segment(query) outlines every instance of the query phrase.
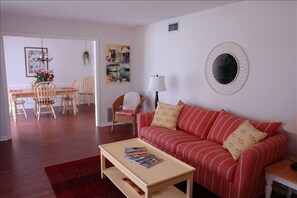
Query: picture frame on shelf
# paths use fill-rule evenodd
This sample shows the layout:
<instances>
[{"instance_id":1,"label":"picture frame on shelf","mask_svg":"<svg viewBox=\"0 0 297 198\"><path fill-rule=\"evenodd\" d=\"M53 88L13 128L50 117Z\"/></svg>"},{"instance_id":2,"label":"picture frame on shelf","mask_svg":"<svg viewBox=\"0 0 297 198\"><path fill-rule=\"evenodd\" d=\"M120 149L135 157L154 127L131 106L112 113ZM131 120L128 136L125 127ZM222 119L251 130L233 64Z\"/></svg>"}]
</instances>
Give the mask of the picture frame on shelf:
<instances>
[{"instance_id":1,"label":"picture frame on shelf","mask_svg":"<svg viewBox=\"0 0 297 198\"><path fill-rule=\"evenodd\" d=\"M44 53L47 54L48 52L48 48L34 47L24 47L25 63L25 67L26 77L34 77L35 73L36 70L40 69L44 70L48 70L48 62L46 61L43 62L35 60L36 58L41 56L43 52Z\"/></svg>"}]
</instances>

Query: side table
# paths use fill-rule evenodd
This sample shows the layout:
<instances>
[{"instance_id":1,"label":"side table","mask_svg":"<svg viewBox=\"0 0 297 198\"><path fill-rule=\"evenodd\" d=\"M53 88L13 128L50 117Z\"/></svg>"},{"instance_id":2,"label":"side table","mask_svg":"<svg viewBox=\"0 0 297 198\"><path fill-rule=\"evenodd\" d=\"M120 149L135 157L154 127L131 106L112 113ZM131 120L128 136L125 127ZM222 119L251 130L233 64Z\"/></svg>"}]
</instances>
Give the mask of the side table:
<instances>
[{"instance_id":1,"label":"side table","mask_svg":"<svg viewBox=\"0 0 297 198\"><path fill-rule=\"evenodd\" d=\"M297 171L294 170L290 167L292 163L297 161L297 158L287 158L273 164L265 168L266 187L265 190L265 198L270 198L272 190L272 185L274 180L275 181L284 185L288 187L287 194L287 198L289 198L290 197L292 193L292 189L297 190Z\"/></svg>"}]
</instances>

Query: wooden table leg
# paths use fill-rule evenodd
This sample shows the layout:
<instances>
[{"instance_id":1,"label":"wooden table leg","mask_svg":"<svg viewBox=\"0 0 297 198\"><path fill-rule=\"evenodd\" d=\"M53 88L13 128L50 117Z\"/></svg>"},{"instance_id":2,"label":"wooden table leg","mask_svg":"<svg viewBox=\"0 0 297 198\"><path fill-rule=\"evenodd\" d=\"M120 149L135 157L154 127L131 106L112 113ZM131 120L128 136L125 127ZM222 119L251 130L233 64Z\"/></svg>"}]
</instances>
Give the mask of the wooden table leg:
<instances>
[{"instance_id":1,"label":"wooden table leg","mask_svg":"<svg viewBox=\"0 0 297 198\"><path fill-rule=\"evenodd\" d=\"M289 198L291 197L292 193L292 189L290 188L288 188L286 193L286 197Z\"/></svg>"},{"instance_id":2,"label":"wooden table leg","mask_svg":"<svg viewBox=\"0 0 297 198\"><path fill-rule=\"evenodd\" d=\"M187 186L186 197L188 198L192 198L193 186L193 179L191 175L191 178L187 179Z\"/></svg>"},{"instance_id":3,"label":"wooden table leg","mask_svg":"<svg viewBox=\"0 0 297 198\"><path fill-rule=\"evenodd\" d=\"M145 193L145 198L151 198L152 196L152 195L151 191L147 189L147 191Z\"/></svg>"},{"instance_id":4,"label":"wooden table leg","mask_svg":"<svg viewBox=\"0 0 297 198\"><path fill-rule=\"evenodd\" d=\"M104 179L105 177L104 173L103 172L106 168L106 159L101 152L100 156L101 166L101 179Z\"/></svg>"},{"instance_id":5,"label":"wooden table leg","mask_svg":"<svg viewBox=\"0 0 297 198\"><path fill-rule=\"evenodd\" d=\"M269 198L271 197L272 189L273 180L270 175L266 173L265 177L266 179L265 195L265 198Z\"/></svg>"},{"instance_id":6,"label":"wooden table leg","mask_svg":"<svg viewBox=\"0 0 297 198\"><path fill-rule=\"evenodd\" d=\"M75 94L72 96L73 100L72 98L73 112L75 116L77 113L77 107L76 102L76 98Z\"/></svg>"}]
</instances>

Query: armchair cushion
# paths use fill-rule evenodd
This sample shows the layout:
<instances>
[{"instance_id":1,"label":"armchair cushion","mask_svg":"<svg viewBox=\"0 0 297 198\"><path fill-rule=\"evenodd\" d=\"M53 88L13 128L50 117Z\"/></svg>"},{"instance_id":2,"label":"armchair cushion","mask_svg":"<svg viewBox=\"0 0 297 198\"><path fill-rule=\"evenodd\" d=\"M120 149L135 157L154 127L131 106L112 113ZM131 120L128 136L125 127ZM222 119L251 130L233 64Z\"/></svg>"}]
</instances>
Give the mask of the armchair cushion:
<instances>
[{"instance_id":1,"label":"armchair cushion","mask_svg":"<svg viewBox=\"0 0 297 198\"><path fill-rule=\"evenodd\" d=\"M132 91L133 92L129 92L124 95L123 102L123 109L126 110L136 109L136 108L139 104L141 102L141 98L138 92Z\"/></svg>"},{"instance_id":2,"label":"armchair cushion","mask_svg":"<svg viewBox=\"0 0 297 198\"><path fill-rule=\"evenodd\" d=\"M156 111L154 115L153 122L152 120L151 126L155 126L168 128L174 130L176 130L177 121L180 113L183 107L184 106L177 106L158 102L158 105Z\"/></svg>"},{"instance_id":3,"label":"armchair cushion","mask_svg":"<svg viewBox=\"0 0 297 198\"><path fill-rule=\"evenodd\" d=\"M120 115L133 116L134 114L134 110L124 110L120 111L116 111L115 113L116 115Z\"/></svg>"}]
</instances>

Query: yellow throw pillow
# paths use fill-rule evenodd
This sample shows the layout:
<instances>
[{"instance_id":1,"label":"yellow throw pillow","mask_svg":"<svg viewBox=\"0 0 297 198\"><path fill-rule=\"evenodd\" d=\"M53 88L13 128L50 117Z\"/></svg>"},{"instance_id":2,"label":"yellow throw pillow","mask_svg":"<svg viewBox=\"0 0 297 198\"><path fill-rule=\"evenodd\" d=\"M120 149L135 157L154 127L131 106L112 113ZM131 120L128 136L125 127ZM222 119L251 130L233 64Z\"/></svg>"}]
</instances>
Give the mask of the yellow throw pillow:
<instances>
[{"instance_id":1,"label":"yellow throw pillow","mask_svg":"<svg viewBox=\"0 0 297 198\"><path fill-rule=\"evenodd\" d=\"M241 153L250 146L262 140L266 137L267 134L260 131L255 128L247 121L245 121L224 141L223 146L224 148L228 149L234 160L238 160L240 156Z\"/></svg>"},{"instance_id":2,"label":"yellow throw pillow","mask_svg":"<svg viewBox=\"0 0 297 198\"><path fill-rule=\"evenodd\" d=\"M167 104L159 102L158 101L158 105L154 115L153 122L152 120L151 126L155 126L168 128L174 130L176 130L177 121L180 113L183 107L184 106L179 106Z\"/></svg>"}]
</instances>

